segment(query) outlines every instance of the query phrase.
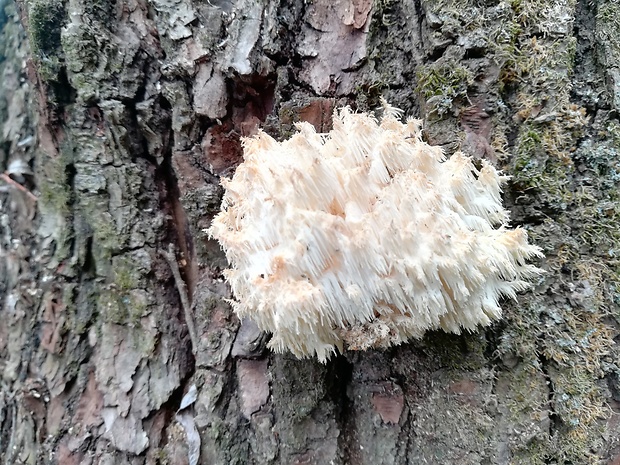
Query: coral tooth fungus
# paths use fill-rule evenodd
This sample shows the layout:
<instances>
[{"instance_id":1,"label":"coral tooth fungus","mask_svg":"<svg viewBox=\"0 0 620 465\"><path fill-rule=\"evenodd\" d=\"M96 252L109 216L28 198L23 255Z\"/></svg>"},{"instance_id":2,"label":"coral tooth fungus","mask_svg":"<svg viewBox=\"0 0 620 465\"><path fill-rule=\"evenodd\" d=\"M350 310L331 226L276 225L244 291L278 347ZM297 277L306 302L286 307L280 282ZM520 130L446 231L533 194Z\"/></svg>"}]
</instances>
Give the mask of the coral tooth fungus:
<instances>
[{"instance_id":1,"label":"coral tooth fungus","mask_svg":"<svg viewBox=\"0 0 620 465\"><path fill-rule=\"evenodd\" d=\"M298 356L316 356L323 362L336 350L387 347L423 335L425 331L440 328L450 332L472 331L502 317L499 299L503 296L514 298L541 270L525 261L542 253L539 248L528 243L525 230L507 228L508 213L501 204L501 186L507 178L484 160L480 169L459 152L446 160L441 149L421 141L419 120L399 121L400 111L386 104L382 120L344 108L334 113L334 128L329 134L317 134L309 123L298 123L298 133L280 144L263 132L245 141L245 159L231 180L222 182L226 190L221 210L208 232L221 243L232 268L225 272L235 297L234 308L240 317L254 319L261 329L274 333L270 345L276 351L289 350Z\"/></svg>"}]
</instances>

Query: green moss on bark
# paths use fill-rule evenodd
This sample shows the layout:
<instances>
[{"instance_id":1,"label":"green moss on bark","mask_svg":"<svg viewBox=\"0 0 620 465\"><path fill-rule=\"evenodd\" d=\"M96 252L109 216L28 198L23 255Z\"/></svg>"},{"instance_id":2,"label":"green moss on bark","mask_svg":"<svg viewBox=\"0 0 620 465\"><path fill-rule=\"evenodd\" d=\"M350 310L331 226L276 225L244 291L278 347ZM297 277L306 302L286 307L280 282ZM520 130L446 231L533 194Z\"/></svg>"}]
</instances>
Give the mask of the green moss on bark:
<instances>
[{"instance_id":1,"label":"green moss on bark","mask_svg":"<svg viewBox=\"0 0 620 465\"><path fill-rule=\"evenodd\" d=\"M61 29L63 25L65 17L65 12L63 4L61 0L31 0L27 3L29 28L28 29L31 48L36 57L40 76L43 80L48 82L57 80L60 71L63 65L63 57L61 45Z\"/></svg>"}]
</instances>

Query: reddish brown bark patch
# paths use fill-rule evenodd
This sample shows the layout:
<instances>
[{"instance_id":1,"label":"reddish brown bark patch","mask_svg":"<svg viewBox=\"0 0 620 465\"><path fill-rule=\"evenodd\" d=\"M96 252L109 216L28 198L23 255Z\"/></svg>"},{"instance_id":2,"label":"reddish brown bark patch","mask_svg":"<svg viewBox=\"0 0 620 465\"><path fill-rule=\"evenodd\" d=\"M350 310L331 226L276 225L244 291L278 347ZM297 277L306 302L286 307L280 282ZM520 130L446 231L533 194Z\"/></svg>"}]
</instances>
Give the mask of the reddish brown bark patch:
<instances>
[{"instance_id":1,"label":"reddish brown bark patch","mask_svg":"<svg viewBox=\"0 0 620 465\"><path fill-rule=\"evenodd\" d=\"M373 394L372 398L372 402L374 409L380 416L383 422L387 424L398 424L404 407L404 395L400 387L391 383L384 383L378 391Z\"/></svg>"},{"instance_id":2,"label":"reddish brown bark patch","mask_svg":"<svg viewBox=\"0 0 620 465\"><path fill-rule=\"evenodd\" d=\"M345 95L352 92L359 81L356 71L362 66L367 58L366 41L370 22L371 8L369 0L341 0L333 1L320 0L311 2L308 6L297 49L298 53L306 60L299 75L300 79L310 85L317 94L327 94Z\"/></svg>"},{"instance_id":3,"label":"reddish brown bark patch","mask_svg":"<svg viewBox=\"0 0 620 465\"><path fill-rule=\"evenodd\" d=\"M447 388L448 393L456 396L462 402L470 405L475 408L481 407L485 395L483 387L480 382L469 378L463 378L450 384L449 384Z\"/></svg>"},{"instance_id":4,"label":"reddish brown bark patch","mask_svg":"<svg viewBox=\"0 0 620 465\"><path fill-rule=\"evenodd\" d=\"M246 418L250 419L251 415L259 410L262 406L266 404L269 396L269 383L267 375L267 360L248 360L240 359L237 363L237 375L241 400L241 411Z\"/></svg>"},{"instance_id":5,"label":"reddish brown bark patch","mask_svg":"<svg viewBox=\"0 0 620 465\"><path fill-rule=\"evenodd\" d=\"M57 448L56 455L57 463L65 465L80 465L82 462L83 456L80 452L74 453L66 444L62 443Z\"/></svg>"},{"instance_id":6,"label":"reddish brown bark patch","mask_svg":"<svg viewBox=\"0 0 620 465\"><path fill-rule=\"evenodd\" d=\"M240 140L240 134L233 127L231 122L226 122L220 125L214 126L208 129L202 141L201 145L205 160L205 166L208 166L213 173L218 175L224 172L228 169L237 165L243 160L243 151Z\"/></svg>"},{"instance_id":7,"label":"reddish brown bark patch","mask_svg":"<svg viewBox=\"0 0 620 465\"><path fill-rule=\"evenodd\" d=\"M96 426L100 425L103 421L101 417L101 411L103 407L103 397L100 391L98 390L96 378L94 372L91 372L85 389L80 398L74 419L74 424L79 424L85 427Z\"/></svg>"},{"instance_id":8,"label":"reddish brown bark patch","mask_svg":"<svg viewBox=\"0 0 620 465\"><path fill-rule=\"evenodd\" d=\"M308 122L314 126L317 132L323 133L328 132L332 129L332 115L334 107L334 99L317 98L319 99L314 99L307 105L299 110L299 120Z\"/></svg>"},{"instance_id":9,"label":"reddish brown bark patch","mask_svg":"<svg viewBox=\"0 0 620 465\"><path fill-rule=\"evenodd\" d=\"M351 7L352 13L349 17L345 17L344 22L346 24L352 25L354 28L358 29L362 28L365 24L372 8L373 3L372 0L351 0L352 9Z\"/></svg>"},{"instance_id":10,"label":"reddish brown bark patch","mask_svg":"<svg viewBox=\"0 0 620 465\"><path fill-rule=\"evenodd\" d=\"M61 348L61 332L64 326L65 319L63 315L66 306L61 302L58 301L56 297L52 295L48 295L44 303L45 307L42 318L41 341L41 347L51 353L58 353Z\"/></svg>"},{"instance_id":11,"label":"reddish brown bark patch","mask_svg":"<svg viewBox=\"0 0 620 465\"><path fill-rule=\"evenodd\" d=\"M460 115L460 123L466 135L466 138L462 147L462 151L469 155L479 158L484 158L494 162L498 161L493 148L489 142L491 136L492 126L492 120L486 112L481 104L474 104L474 105L462 111Z\"/></svg>"},{"instance_id":12,"label":"reddish brown bark patch","mask_svg":"<svg viewBox=\"0 0 620 465\"><path fill-rule=\"evenodd\" d=\"M290 102L284 103L280 109L279 114L279 119L282 131L294 131L293 124L300 121L304 121L308 122L314 126L317 132L324 133L329 132L332 128L332 115L335 104L335 100L330 98L310 98L307 103L301 105Z\"/></svg>"},{"instance_id":13,"label":"reddish brown bark patch","mask_svg":"<svg viewBox=\"0 0 620 465\"><path fill-rule=\"evenodd\" d=\"M66 407L67 397L64 393L60 395L51 397L47 405L46 424L47 434L54 435L59 432L66 413L68 413Z\"/></svg>"}]
</instances>

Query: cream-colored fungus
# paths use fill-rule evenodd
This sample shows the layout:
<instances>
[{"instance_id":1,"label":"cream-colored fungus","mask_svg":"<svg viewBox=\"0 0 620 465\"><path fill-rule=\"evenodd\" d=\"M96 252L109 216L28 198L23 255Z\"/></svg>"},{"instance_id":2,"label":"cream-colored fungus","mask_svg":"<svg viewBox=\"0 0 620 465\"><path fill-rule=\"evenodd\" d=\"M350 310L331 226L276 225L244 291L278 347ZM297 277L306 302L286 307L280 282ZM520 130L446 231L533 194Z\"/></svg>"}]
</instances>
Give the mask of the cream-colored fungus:
<instances>
[{"instance_id":1,"label":"cream-colored fungus","mask_svg":"<svg viewBox=\"0 0 620 465\"><path fill-rule=\"evenodd\" d=\"M411 119L404 124L399 121L400 111L386 104L380 123L372 116L342 108L334 114L332 132L318 135L309 123L298 123L299 133L281 143L264 133L244 141L244 160L231 180L223 180L225 194L221 211L208 231L220 242L232 267L225 273L235 295L234 308L239 316L254 319L260 328L273 334L270 344L275 351L289 350L297 356L316 356L323 362L338 348L362 349L389 346L422 336L425 331L438 328L455 333L490 324L501 317L500 298L528 288L530 280L542 271L525 261L542 253L538 247L529 244L525 230L507 228L508 213L501 204L501 185L507 179L483 159L477 168L469 158L458 152L447 160L441 149L421 141L420 121Z\"/></svg>"}]
</instances>

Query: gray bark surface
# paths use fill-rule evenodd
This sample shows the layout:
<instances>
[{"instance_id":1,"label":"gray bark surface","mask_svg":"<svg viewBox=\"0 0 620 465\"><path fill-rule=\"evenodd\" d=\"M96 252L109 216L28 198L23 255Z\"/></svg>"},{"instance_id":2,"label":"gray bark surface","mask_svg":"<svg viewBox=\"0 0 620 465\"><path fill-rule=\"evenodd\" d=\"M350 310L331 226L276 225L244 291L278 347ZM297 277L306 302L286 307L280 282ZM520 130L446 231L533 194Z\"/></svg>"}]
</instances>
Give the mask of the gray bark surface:
<instances>
[{"instance_id":1,"label":"gray bark surface","mask_svg":"<svg viewBox=\"0 0 620 465\"><path fill-rule=\"evenodd\" d=\"M618 349L620 290L620 4L614 0L487 0L316 0L312 1L208 0L0 0L0 347L0 462L4 464L266 464L545 464L620 463L620 374ZM293 134L295 121L308 120L321 131L329 131L332 109L346 104L364 112L378 107L381 95L408 115L423 118L428 143L489 160L512 177L504 195L515 225L523 225L545 253L545 276L516 302L503 302L504 320L474 334L450 335L439 332L386 351L346 352L325 364L266 351L267 337L250 322L239 322L225 299L232 297L223 279L225 256L204 231L220 207L220 176L230 176L242 157L241 139L261 128L280 140Z\"/></svg>"}]
</instances>

